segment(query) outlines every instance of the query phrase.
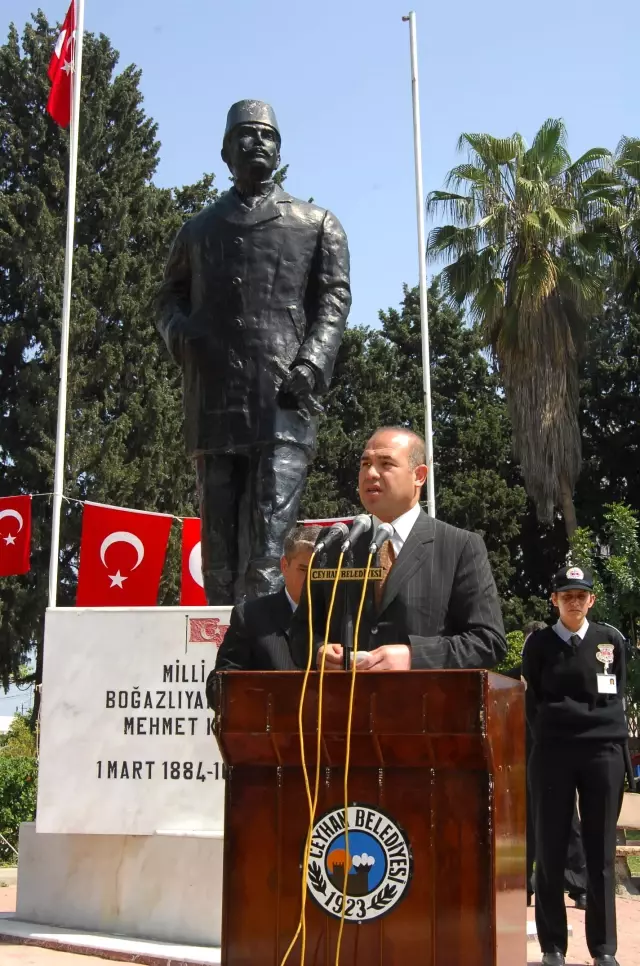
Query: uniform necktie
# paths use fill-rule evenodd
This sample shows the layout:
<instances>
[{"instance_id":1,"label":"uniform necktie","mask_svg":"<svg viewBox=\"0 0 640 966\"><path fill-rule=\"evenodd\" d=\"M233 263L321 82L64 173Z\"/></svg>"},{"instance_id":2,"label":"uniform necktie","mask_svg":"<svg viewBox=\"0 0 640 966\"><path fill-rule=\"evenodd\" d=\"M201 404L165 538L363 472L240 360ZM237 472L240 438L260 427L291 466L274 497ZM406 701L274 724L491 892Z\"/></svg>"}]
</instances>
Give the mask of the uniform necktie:
<instances>
[{"instance_id":1,"label":"uniform necktie","mask_svg":"<svg viewBox=\"0 0 640 966\"><path fill-rule=\"evenodd\" d=\"M573 649L576 650L581 646L582 640L579 635L573 634L570 639L570 642Z\"/></svg>"},{"instance_id":2,"label":"uniform necktie","mask_svg":"<svg viewBox=\"0 0 640 966\"><path fill-rule=\"evenodd\" d=\"M392 541L389 538L382 546L379 553L379 563L383 573L382 579L375 584L375 598L376 606L379 607L382 599L387 579L396 557Z\"/></svg>"}]
</instances>

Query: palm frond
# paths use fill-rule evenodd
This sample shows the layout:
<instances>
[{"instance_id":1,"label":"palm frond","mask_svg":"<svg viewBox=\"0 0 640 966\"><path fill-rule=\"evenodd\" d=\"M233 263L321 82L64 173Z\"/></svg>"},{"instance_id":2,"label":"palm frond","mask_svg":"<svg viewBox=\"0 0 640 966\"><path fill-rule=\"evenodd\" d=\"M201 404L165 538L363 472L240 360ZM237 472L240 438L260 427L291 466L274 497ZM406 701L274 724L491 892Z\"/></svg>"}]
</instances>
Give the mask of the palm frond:
<instances>
[{"instance_id":1,"label":"palm frond","mask_svg":"<svg viewBox=\"0 0 640 966\"><path fill-rule=\"evenodd\" d=\"M599 222L610 227L623 226L625 217L625 210L619 203L619 201L616 197L613 202L605 195L594 195L583 201L583 217L586 222Z\"/></svg>"},{"instance_id":2,"label":"palm frond","mask_svg":"<svg viewBox=\"0 0 640 966\"><path fill-rule=\"evenodd\" d=\"M636 182L640 182L640 138L630 137L623 137L620 141L616 150L615 161L616 167Z\"/></svg>"},{"instance_id":3,"label":"palm frond","mask_svg":"<svg viewBox=\"0 0 640 966\"><path fill-rule=\"evenodd\" d=\"M582 193L595 190L610 189L620 192L621 188L621 181L614 172L609 171L602 169L598 169L589 175L581 184Z\"/></svg>"},{"instance_id":4,"label":"palm frond","mask_svg":"<svg viewBox=\"0 0 640 966\"><path fill-rule=\"evenodd\" d=\"M575 235L571 241L571 247L566 249L576 263L581 263L586 259L596 265L615 254L620 245L620 241L616 237L616 233L610 225L601 225L595 220L585 226L584 230Z\"/></svg>"},{"instance_id":5,"label":"palm frond","mask_svg":"<svg viewBox=\"0 0 640 966\"><path fill-rule=\"evenodd\" d=\"M542 228L542 224L537 212L533 211L526 213L523 220L525 225L539 232Z\"/></svg>"},{"instance_id":6,"label":"palm frond","mask_svg":"<svg viewBox=\"0 0 640 966\"><path fill-rule=\"evenodd\" d=\"M536 209L540 209L545 207L551 202L551 193L549 183L543 179L536 180L524 177L519 172L516 180L515 193L516 200L523 208Z\"/></svg>"},{"instance_id":7,"label":"palm frond","mask_svg":"<svg viewBox=\"0 0 640 966\"><path fill-rule=\"evenodd\" d=\"M550 118L545 121L535 136L531 146L524 156L523 161L524 168L532 174L537 171L540 177L555 177L570 164L570 157L567 150L567 133L563 120Z\"/></svg>"},{"instance_id":8,"label":"palm frond","mask_svg":"<svg viewBox=\"0 0 640 966\"><path fill-rule=\"evenodd\" d=\"M438 257L457 258L467 252L475 252L482 243L481 239L482 231L475 226L467 227L461 227L453 225L435 227L429 234L427 252Z\"/></svg>"},{"instance_id":9,"label":"palm frond","mask_svg":"<svg viewBox=\"0 0 640 966\"><path fill-rule=\"evenodd\" d=\"M612 169L613 160L611 152L605 148L596 147L591 149L586 152L579 158L570 164L567 171L571 178L576 182L582 183L598 171L608 172Z\"/></svg>"},{"instance_id":10,"label":"palm frond","mask_svg":"<svg viewBox=\"0 0 640 966\"><path fill-rule=\"evenodd\" d=\"M459 224L466 225L471 224L475 221L476 213L476 205L474 197L445 191L433 191L428 195L426 205L427 214L431 215L439 211Z\"/></svg>"},{"instance_id":11,"label":"palm frond","mask_svg":"<svg viewBox=\"0 0 640 966\"><path fill-rule=\"evenodd\" d=\"M537 158L541 163L554 157L558 148L567 148L567 133L564 121L560 118L548 118L541 126L534 138L531 147L527 153Z\"/></svg>"},{"instance_id":12,"label":"palm frond","mask_svg":"<svg viewBox=\"0 0 640 966\"><path fill-rule=\"evenodd\" d=\"M443 269L441 276L443 287L443 291L448 300L457 305L461 305L475 293L489 282L496 274L495 269L497 262L497 252L494 246L488 246L478 251L465 253Z\"/></svg>"},{"instance_id":13,"label":"palm frond","mask_svg":"<svg viewBox=\"0 0 640 966\"><path fill-rule=\"evenodd\" d=\"M557 270L555 261L548 251L544 250L526 259L517 269L515 280L515 302L522 311L533 312L537 311L545 300L551 297L557 284Z\"/></svg>"},{"instance_id":14,"label":"palm frond","mask_svg":"<svg viewBox=\"0 0 640 966\"><path fill-rule=\"evenodd\" d=\"M549 205L542 214L544 221L548 224L554 226L562 235L577 227L579 223L579 217L576 209L554 205Z\"/></svg>"},{"instance_id":15,"label":"palm frond","mask_svg":"<svg viewBox=\"0 0 640 966\"><path fill-rule=\"evenodd\" d=\"M485 165L493 168L521 157L526 147L520 134L516 132L509 138L496 138L488 134L476 133L464 133L460 136L457 146L457 150L471 149Z\"/></svg>"},{"instance_id":16,"label":"palm frond","mask_svg":"<svg viewBox=\"0 0 640 966\"><path fill-rule=\"evenodd\" d=\"M446 181L447 186L451 186L458 190L464 184L469 183L480 188L487 187L491 184L491 179L487 170L483 168L470 164L463 164L455 167L449 172Z\"/></svg>"},{"instance_id":17,"label":"palm frond","mask_svg":"<svg viewBox=\"0 0 640 966\"><path fill-rule=\"evenodd\" d=\"M564 260L559 263L558 278L558 290L575 305L583 315L597 312L602 303L604 287L602 279L588 267L572 262Z\"/></svg>"},{"instance_id":18,"label":"palm frond","mask_svg":"<svg viewBox=\"0 0 640 966\"><path fill-rule=\"evenodd\" d=\"M482 286L476 292L470 303L470 314L473 320L479 322L489 339L499 324L504 310L505 300L505 288L504 281L498 277L492 277Z\"/></svg>"}]
</instances>

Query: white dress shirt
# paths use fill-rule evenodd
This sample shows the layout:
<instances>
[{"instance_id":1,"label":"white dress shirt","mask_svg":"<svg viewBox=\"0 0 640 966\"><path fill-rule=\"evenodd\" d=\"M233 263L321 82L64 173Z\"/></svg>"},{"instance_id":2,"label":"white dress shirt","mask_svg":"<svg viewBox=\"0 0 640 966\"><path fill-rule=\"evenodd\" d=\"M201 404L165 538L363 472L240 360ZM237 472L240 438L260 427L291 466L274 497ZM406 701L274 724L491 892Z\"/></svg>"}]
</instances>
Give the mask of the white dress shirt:
<instances>
[{"instance_id":1,"label":"white dress shirt","mask_svg":"<svg viewBox=\"0 0 640 966\"><path fill-rule=\"evenodd\" d=\"M294 614L296 610L298 605L296 604L285 586L285 593L288 600L292 609L292 611Z\"/></svg>"},{"instance_id":2,"label":"white dress shirt","mask_svg":"<svg viewBox=\"0 0 640 966\"><path fill-rule=\"evenodd\" d=\"M391 523L394 531L391 540L396 558L397 558L420 514L420 504L416 502L416 505L401 515ZM373 516L374 532L381 522L377 517Z\"/></svg>"},{"instance_id":3,"label":"white dress shirt","mask_svg":"<svg viewBox=\"0 0 640 966\"><path fill-rule=\"evenodd\" d=\"M571 631L565 626L561 620L558 620L552 629L563 641L568 642L575 633L583 640L588 630L589 624L588 620L585 618L581 627L575 632Z\"/></svg>"}]
</instances>

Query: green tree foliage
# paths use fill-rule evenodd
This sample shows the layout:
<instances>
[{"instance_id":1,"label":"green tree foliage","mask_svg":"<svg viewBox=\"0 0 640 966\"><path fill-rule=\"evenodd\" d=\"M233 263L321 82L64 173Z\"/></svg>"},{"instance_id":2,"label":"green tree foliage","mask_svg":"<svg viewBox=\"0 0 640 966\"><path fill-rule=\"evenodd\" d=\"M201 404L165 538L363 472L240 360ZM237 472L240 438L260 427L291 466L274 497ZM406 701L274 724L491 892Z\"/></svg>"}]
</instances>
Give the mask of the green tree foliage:
<instances>
[{"instance_id":1,"label":"green tree foliage","mask_svg":"<svg viewBox=\"0 0 640 966\"><path fill-rule=\"evenodd\" d=\"M640 617L640 550L638 514L625 504L615 503L604 507L603 529L595 535L586 528L578 528L570 543L570 560L590 569L594 572L594 591L598 599L593 612L595 616L616 626L636 644L637 640L637 624Z\"/></svg>"},{"instance_id":2,"label":"green tree foliage","mask_svg":"<svg viewBox=\"0 0 640 966\"><path fill-rule=\"evenodd\" d=\"M500 139L487 134L462 134L458 146L468 152L469 160L448 173L448 190L431 192L429 210L445 213L453 222L431 231L430 251L448 262L442 274L444 290L455 304L467 303L498 363L511 418L514 445L526 486L542 522L553 523L554 507L561 507L569 534L577 525L572 494L582 465L578 417L578 358L587 320L601 304L599 237L594 231L586 237L584 220L606 222L616 206L616 186L606 175L612 163L609 150L594 147L573 163L568 153L566 129L560 120L550 119L541 126L529 148L520 134Z\"/></svg>"},{"instance_id":3,"label":"green tree foliage","mask_svg":"<svg viewBox=\"0 0 640 966\"><path fill-rule=\"evenodd\" d=\"M182 406L178 371L169 360L155 330L152 302L171 239L183 220L216 196L212 175L181 190L161 190L152 183L159 153L156 126L143 110L139 71L132 65L116 74L118 55L105 36L85 35L77 209L69 367L65 489L68 498L187 514L194 513L194 477L182 443ZM47 68L56 35L40 12L19 36L13 25L0 52L0 356L0 494L45 493L52 490L67 189L68 135L54 124L44 110L48 94ZM41 644L48 575L50 506L35 500L32 569L28 576L0 581L0 675L4 685L28 652L38 647L37 679L41 672ZM73 604L80 530L80 507L69 501L63 510L59 604ZM160 602L177 602L176 532Z\"/></svg>"},{"instance_id":4,"label":"green tree foliage","mask_svg":"<svg viewBox=\"0 0 640 966\"><path fill-rule=\"evenodd\" d=\"M625 503L640 512L640 307L611 288L604 313L592 321L582 369L580 423L583 446L583 469L576 493L576 503L582 525L597 532L602 526L604 504Z\"/></svg>"},{"instance_id":5,"label":"green tree foliage","mask_svg":"<svg viewBox=\"0 0 640 966\"><path fill-rule=\"evenodd\" d=\"M15 714L7 732L0 735L0 757L19 758L37 758L36 740L34 734L30 727L30 717L27 715Z\"/></svg>"},{"instance_id":6,"label":"green tree foliage","mask_svg":"<svg viewBox=\"0 0 640 966\"><path fill-rule=\"evenodd\" d=\"M637 512L620 502L605 506L603 529L595 534L586 528L578 528L571 541L570 552L571 560L591 569L594 575L594 591L597 597L593 610L594 618L613 624L630 638L627 671L626 712L631 734L640 737L640 651L638 647L638 625L640 617L640 524Z\"/></svg>"},{"instance_id":7,"label":"green tree foliage","mask_svg":"<svg viewBox=\"0 0 640 966\"><path fill-rule=\"evenodd\" d=\"M522 663L522 653L524 645L524 636L523 632L519 630L507 632L507 651L503 660L494 670L497 672L505 672L514 668Z\"/></svg>"},{"instance_id":8,"label":"green tree foliage","mask_svg":"<svg viewBox=\"0 0 640 966\"><path fill-rule=\"evenodd\" d=\"M622 292L627 302L640 308L640 137L623 137L618 145L615 156L615 169L622 187L622 196L623 214L620 226L614 269Z\"/></svg>"},{"instance_id":9,"label":"green tree foliage","mask_svg":"<svg viewBox=\"0 0 640 966\"><path fill-rule=\"evenodd\" d=\"M18 848L19 827L22 822L32 822L35 817L37 790L37 766L36 759L32 757L11 757L0 755L0 832L13 848L0 841L0 862L11 865L18 864L14 850Z\"/></svg>"}]
</instances>

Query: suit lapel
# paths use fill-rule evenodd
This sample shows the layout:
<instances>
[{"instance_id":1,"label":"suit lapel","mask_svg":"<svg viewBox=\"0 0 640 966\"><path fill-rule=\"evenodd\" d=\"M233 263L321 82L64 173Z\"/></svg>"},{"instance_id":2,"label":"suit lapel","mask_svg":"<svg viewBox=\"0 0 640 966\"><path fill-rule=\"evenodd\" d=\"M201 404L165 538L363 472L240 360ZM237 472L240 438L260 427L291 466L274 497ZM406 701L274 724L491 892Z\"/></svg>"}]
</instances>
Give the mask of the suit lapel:
<instances>
[{"instance_id":1,"label":"suit lapel","mask_svg":"<svg viewBox=\"0 0 640 966\"><path fill-rule=\"evenodd\" d=\"M287 640L289 640L289 633L293 612L289 601L283 588L274 598L274 616L277 623Z\"/></svg>"},{"instance_id":2,"label":"suit lapel","mask_svg":"<svg viewBox=\"0 0 640 966\"><path fill-rule=\"evenodd\" d=\"M286 210L285 206L290 203L289 196L276 185L264 201L252 208L245 207L235 189L231 189L216 207L218 216L235 225L249 227L282 217Z\"/></svg>"},{"instance_id":3,"label":"suit lapel","mask_svg":"<svg viewBox=\"0 0 640 966\"><path fill-rule=\"evenodd\" d=\"M395 598L401 589L428 558L433 549L429 545L433 543L435 532L435 525L433 520L422 510L389 573L385 586L378 614L382 614Z\"/></svg>"}]
</instances>

